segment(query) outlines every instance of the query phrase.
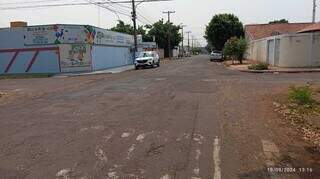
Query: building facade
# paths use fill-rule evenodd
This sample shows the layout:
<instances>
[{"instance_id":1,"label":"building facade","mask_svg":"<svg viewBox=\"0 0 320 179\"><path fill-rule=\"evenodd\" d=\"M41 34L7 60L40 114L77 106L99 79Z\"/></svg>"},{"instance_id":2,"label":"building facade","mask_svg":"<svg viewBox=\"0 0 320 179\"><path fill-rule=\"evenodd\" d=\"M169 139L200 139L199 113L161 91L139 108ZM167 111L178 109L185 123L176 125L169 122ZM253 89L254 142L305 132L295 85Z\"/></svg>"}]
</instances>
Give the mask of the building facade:
<instances>
[{"instance_id":1,"label":"building facade","mask_svg":"<svg viewBox=\"0 0 320 179\"><path fill-rule=\"evenodd\" d=\"M71 25L56 24L52 25L31 26L21 27L17 27L0 29L0 74L29 73L59 73L72 72L93 71L129 65L133 64L133 50L134 40L132 35L123 34L87 25Z\"/></svg>"},{"instance_id":2,"label":"building facade","mask_svg":"<svg viewBox=\"0 0 320 179\"><path fill-rule=\"evenodd\" d=\"M246 58L252 60L258 61L266 63L270 65L281 67L320 67L320 31L303 31L303 29L310 29L308 28L314 24L309 23L287 24L273 24L251 25L246 26L246 38L249 44L249 47L246 54Z\"/></svg>"}]
</instances>

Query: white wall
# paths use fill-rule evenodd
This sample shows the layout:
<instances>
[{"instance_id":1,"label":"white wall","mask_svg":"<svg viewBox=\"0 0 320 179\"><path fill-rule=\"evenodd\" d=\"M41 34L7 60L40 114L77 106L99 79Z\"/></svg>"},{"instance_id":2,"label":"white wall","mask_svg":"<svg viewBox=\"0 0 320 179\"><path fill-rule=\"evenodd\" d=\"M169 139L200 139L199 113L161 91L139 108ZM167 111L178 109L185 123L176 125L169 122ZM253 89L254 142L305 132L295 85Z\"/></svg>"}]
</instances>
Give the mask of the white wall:
<instances>
[{"instance_id":1,"label":"white wall","mask_svg":"<svg viewBox=\"0 0 320 179\"><path fill-rule=\"evenodd\" d=\"M303 34L289 34L270 37L249 42L249 46L246 57L247 59L254 60L262 62L267 62L268 46L268 40L280 39L280 44L279 67L310 67L311 43L311 33L307 33ZM320 33L314 33L314 40L312 60L312 67L316 67L320 66ZM270 64L273 65L275 64Z\"/></svg>"}]
</instances>

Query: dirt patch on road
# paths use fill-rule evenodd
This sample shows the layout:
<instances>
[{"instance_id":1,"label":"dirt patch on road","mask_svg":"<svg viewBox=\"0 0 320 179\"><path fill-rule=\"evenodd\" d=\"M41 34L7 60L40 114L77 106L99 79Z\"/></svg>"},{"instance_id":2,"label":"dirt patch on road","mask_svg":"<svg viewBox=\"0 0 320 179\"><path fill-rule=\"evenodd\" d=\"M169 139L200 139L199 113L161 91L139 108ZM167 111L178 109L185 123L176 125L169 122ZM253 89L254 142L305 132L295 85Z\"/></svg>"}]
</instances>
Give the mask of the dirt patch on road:
<instances>
[{"instance_id":1,"label":"dirt patch on road","mask_svg":"<svg viewBox=\"0 0 320 179\"><path fill-rule=\"evenodd\" d=\"M289 163L298 170L298 171L293 173L298 175L302 178L317 178L320 174L320 129L318 125L320 120L320 115L318 109L320 109L318 104L311 106L300 106L292 103L288 98L288 90L284 90L280 92L274 96L273 101L271 105L271 109L279 116L279 120L272 120L273 126L273 131L275 136L278 136L277 140L282 151L286 155L282 156L281 163ZM313 93L313 98L317 94ZM314 89L314 86L311 87Z\"/></svg>"},{"instance_id":2,"label":"dirt patch on road","mask_svg":"<svg viewBox=\"0 0 320 179\"><path fill-rule=\"evenodd\" d=\"M300 105L289 100L288 99L287 95L282 96L278 98L278 102L273 102L275 112L279 113L283 120L291 124L291 126L302 134L303 139L307 140L315 145L320 147L320 91L320 87L317 85L310 85L310 89L312 92L312 99L315 101L311 104Z\"/></svg>"}]
</instances>

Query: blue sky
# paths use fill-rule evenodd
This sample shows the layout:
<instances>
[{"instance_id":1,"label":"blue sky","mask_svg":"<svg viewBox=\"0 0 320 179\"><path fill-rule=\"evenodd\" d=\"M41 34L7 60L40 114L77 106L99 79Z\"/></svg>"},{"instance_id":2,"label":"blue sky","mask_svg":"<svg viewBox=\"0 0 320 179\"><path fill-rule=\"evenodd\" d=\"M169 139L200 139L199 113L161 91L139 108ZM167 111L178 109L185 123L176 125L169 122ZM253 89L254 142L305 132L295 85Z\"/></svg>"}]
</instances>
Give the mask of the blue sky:
<instances>
[{"instance_id":1,"label":"blue sky","mask_svg":"<svg viewBox=\"0 0 320 179\"><path fill-rule=\"evenodd\" d=\"M213 15L221 13L232 13L238 16L244 24L255 23L266 23L272 20L285 18L292 22L307 22L311 21L312 15L312 0L174 0L169 2L144 3L138 6L138 12L144 16L147 20L140 17L143 22L137 22L141 25L149 21L154 22L161 18L167 19L167 16L161 11L174 10L177 12L170 17L174 23L178 24L183 23L187 25L186 30L190 30L195 37L202 44L206 44L203 38L205 25L209 22ZM5 27L9 26L10 21L20 20L27 21L30 25L47 24L59 23L74 24L88 24L98 26L105 28L110 28L116 24L118 17L113 13L105 9L100 8L100 19L98 7L92 6L80 6L30 9L10 10L0 10L0 27ZM61 0L55 3L85 2L85 0ZM13 0L9 3L20 2L31 2L40 0ZM119 14L121 20L131 23L130 18ZM6 0L0 0L0 7L7 7L10 5L2 4L9 2ZM123 10L130 13L128 8L122 7ZM319 13L317 13L317 21L319 21ZM21 5L31 5L29 4L18 4ZM117 2L122 0L113 0ZM318 0L318 4L320 4L320 0ZM18 6L16 4L10 6Z\"/></svg>"}]
</instances>

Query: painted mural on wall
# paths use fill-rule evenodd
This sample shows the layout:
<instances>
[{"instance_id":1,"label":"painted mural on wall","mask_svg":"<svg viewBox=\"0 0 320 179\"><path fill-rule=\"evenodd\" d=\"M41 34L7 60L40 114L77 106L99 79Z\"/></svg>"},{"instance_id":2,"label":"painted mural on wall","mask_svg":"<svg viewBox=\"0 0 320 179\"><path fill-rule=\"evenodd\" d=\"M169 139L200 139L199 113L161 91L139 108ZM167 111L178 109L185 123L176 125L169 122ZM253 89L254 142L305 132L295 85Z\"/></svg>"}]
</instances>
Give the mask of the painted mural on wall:
<instances>
[{"instance_id":1,"label":"painted mural on wall","mask_svg":"<svg viewBox=\"0 0 320 179\"><path fill-rule=\"evenodd\" d=\"M87 25L83 26L77 25L49 25L47 26L35 26L27 27L25 31L25 45L44 45L65 44L80 43L104 45L127 46L131 46L135 43L132 35L124 34L111 31L104 29L102 29ZM142 41L142 37L138 36L138 41Z\"/></svg>"},{"instance_id":2,"label":"painted mural on wall","mask_svg":"<svg viewBox=\"0 0 320 179\"><path fill-rule=\"evenodd\" d=\"M85 30L86 38L86 42L90 44L94 44L95 39L96 35L96 31L94 27L90 26L84 26Z\"/></svg>"},{"instance_id":3,"label":"painted mural on wall","mask_svg":"<svg viewBox=\"0 0 320 179\"><path fill-rule=\"evenodd\" d=\"M46 26L37 26L27 27L25 31L25 45L49 45L67 43L85 43L86 37L85 31L83 26L60 25L59 25L50 25Z\"/></svg>"},{"instance_id":4,"label":"painted mural on wall","mask_svg":"<svg viewBox=\"0 0 320 179\"><path fill-rule=\"evenodd\" d=\"M91 63L90 46L86 44L62 44L64 45L60 45L60 64L61 70L62 72L79 71L87 71L91 70Z\"/></svg>"},{"instance_id":5,"label":"painted mural on wall","mask_svg":"<svg viewBox=\"0 0 320 179\"><path fill-rule=\"evenodd\" d=\"M108 45L125 46L130 46L134 44L133 36L131 35L124 34L111 31L103 29L98 29L98 28L96 29L97 33L95 39L94 44L103 44Z\"/></svg>"}]
</instances>

